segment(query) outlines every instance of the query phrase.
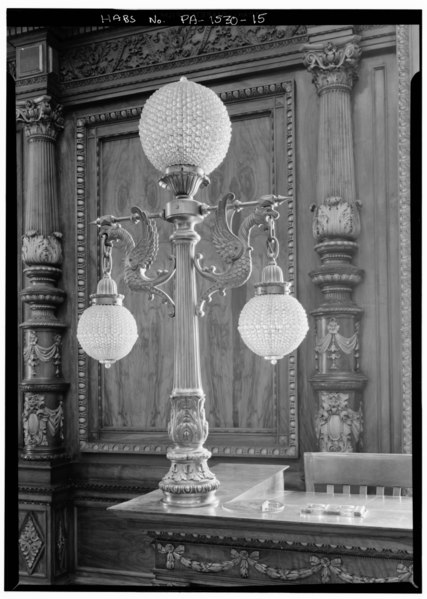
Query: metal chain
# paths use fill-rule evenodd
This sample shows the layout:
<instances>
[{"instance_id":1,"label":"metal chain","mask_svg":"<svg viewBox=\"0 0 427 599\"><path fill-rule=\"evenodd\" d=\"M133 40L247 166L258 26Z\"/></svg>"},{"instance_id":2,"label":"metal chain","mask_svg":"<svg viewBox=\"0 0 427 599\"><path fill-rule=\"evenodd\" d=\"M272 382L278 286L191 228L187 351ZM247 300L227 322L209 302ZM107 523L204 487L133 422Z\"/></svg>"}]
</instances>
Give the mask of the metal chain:
<instances>
[{"instance_id":1,"label":"metal chain","mask_svg":"<svg viewBox=\"0 0 427 599\"><path fill-rule=\"evenodd\" d=\"M102 235L103 253L102 265L102 269L103 275L111 276L112 266L112 256L111 258L112 244L108 239L108 235Z\"/></svg>"},{"instance_id":2,"label":"metal chain","mask_svg":"<svg viewBox=\"0 0 427 599\"><path fill-rule=\"evenodd\" d=\"M279 254L279 243L277 238L275 234L275 220L279 217L279 213L277 211L273 211L277 214L272 214L267 217L268 230L267 247L267 254L270 259L276 261Z\"/></svg>"}]
</instances>

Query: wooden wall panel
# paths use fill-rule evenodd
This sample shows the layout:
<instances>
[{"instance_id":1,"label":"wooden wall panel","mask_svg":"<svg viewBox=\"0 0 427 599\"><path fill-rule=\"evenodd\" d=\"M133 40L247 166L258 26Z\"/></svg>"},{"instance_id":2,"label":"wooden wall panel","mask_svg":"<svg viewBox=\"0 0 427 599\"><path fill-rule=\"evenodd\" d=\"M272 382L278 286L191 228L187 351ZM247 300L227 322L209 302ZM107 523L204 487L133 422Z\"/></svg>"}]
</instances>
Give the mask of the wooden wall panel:
<instances>
[{"instance_id":1,"label":"wooden wall panel","mask_svg":"<svg viewBox=\"0 0 427 599\"><path fill-rule=\"evenodd\" d=\"M127 523L109 515L106 509L108 504L90 506L81 502L75 509L76 541L76 576L98 577L108 583L108 578L113 576L116 581L121 579L124 583L150 585L152 578L151 570L154 566L154 557L149 539L140 527L130 527Z\"/></svg>"},{"instance_id":2,"label":"wooden wall panel","mask_svg":"<svg viewBox=\"0 0 427 599\"><path fill-rule=\"evenodd\" d=\"M398 302L400 292L399 273L399 217L397 197L397 158L396 154L397 140L395 123L397 119L397 99L393 89L397 88L395 57L385 55L380 58L368 57L362 62L359 80L354 89L354 116L356 179L358 196L362 203L361 212L361 233L355 263L365 271L364 279L355 292L355 302L364 309L361 327L361 368L368 378L364 394L364 421L363 444L364 451L375 452L401 452L401 433L393 424L396 409L401 411L400 388L400 370L394 366L400 363L399 348L400 344L399 331L400 309Z\"/></svg>"}]
</instances>

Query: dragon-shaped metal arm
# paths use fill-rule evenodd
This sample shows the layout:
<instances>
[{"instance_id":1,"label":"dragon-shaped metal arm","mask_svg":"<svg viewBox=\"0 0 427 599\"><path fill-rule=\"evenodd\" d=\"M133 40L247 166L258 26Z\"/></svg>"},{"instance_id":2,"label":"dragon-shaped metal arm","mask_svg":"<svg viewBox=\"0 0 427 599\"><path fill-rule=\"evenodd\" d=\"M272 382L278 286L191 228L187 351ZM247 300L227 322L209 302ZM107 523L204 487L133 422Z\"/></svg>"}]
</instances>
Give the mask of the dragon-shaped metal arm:
<instances>
[{"instance_id":1,"label":"dragon-shaped metal arm","mask_svg":"<svg viewBox=\"0 0 427 599\"><path fill-rule=\"evenodd\" d=\"M234 194L230 192L219 201L215 216L215 222L212 235L212 241L218 253L226 265L226 269L218 273L215 266L206 267L202 265L203 256L199 253L195 260L195 266L198 273L214 283L206 291L201 294L197 307L197 313L200 317L205 315L205 305L210 302L214 293L218 292L225 296L226 289L241 287L249 278L252 271L252 262L251 253L253 248L249 245L251 229L255 226L267 226L267 217L278 217L277 207L286 197L273 195L263 196L255 203L256 209L243 220L237 235L233 233L231 228L232 220L235 210L240 208L240 203L236 202ZM231 205L234 209L229 218L227 216L227 208Z\"/></svg>"},{"instance_id":2,"label":"dragon-shaped metal arm","mask_svg":"<svg viewBox=\"0 0 427 599\"><path fill-rule=\"evenodd\" d=\"M153 299L154 295L159 296L165 304L169 305L169 316L175 316L175 305L171 297L163 290L157 287L169 281L175 273L175 258L171 256L173 263L169 270L157 270L157 277L151 278L145 274L156 258L159 246L156 222L148 216L146 212L137 207L133 207L131 211L137 221L142 225L143 233L141 239L135 244L133 237L128 231L122 228L115 217L103 216L99 218L99 235L105 235L108 242L118 243L117 247L122 247L126 254L125 258L124 279L127 286L134 291L143 291L149 294L149 298Z\"/></svg>"}]
</instances>

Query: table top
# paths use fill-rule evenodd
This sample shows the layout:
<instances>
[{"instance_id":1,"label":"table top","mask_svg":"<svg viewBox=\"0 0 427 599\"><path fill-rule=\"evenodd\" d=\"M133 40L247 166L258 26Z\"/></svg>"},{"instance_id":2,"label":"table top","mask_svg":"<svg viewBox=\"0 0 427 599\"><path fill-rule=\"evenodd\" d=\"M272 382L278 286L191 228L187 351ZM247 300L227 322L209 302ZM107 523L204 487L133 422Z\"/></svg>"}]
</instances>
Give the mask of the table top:
<instances>
[{"instance_id":1,"label":"table top","mask_svg":"<svg viewBox=\"0 0 427 599\"><path fill-rule=\"evenodd\" d=\"M237 465L219 465L214 471L223 484L217 493L218 501L217 505L198 507L174 507L164 504L161 500L163 495L160 489L109 508L113 512L122 517L157 522L178 523L182 526L196 524L202 519L206 526L224 525L232 527L246 523L254 525L258 523L271 528L288 525L292 528L307 529L328 528L345 532L370 530L377 534L388 531L412 533L412 497L402 497L367 495L351 495L290 491L277 486L277 482L286 467L280 466L254 469L252 465ZM363 506L367 509L364 517L343 515L319 514L304 514L301 510L310 504L326 504L332 506ZM284 507L278 512L262 511L262 504L266 501L281 503ZM249 486L245 481L245 472L249 472ZM276 482L271 484L273 478Z\"/></svg>"}]
</instances>

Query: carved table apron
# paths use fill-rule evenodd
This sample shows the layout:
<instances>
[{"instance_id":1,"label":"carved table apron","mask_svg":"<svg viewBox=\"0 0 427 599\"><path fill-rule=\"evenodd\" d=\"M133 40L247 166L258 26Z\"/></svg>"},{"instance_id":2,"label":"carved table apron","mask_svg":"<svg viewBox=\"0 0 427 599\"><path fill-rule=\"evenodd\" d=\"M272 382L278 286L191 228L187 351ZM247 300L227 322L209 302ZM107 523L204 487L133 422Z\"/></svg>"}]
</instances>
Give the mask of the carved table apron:
<instances>
[{"instance_id":1,"label":"carved table apron","mask_svg":"<svg viewBox=\"0 0 427 599\"><path fill-rule=\"evenodd\" d=\"M238 586L343 583L412 583L412 499L408 497L389 497L309 493L283 490L283 474L286 467L219 464L214 471L223 484L218 492L218 505L192 508L173 508L161 503L161 490L148 494L109 508L115 515L129 520L129 526L140 525L153 540L155 584L173 586L201 585L206 586ZM354 517L330 515L301 515L301 508L311 503L337 505L364 505L367 511L365 517ZM260 507L266 499L277 501L285 507L280 513L262 512Z\"/></svg>"}]
</instances>

